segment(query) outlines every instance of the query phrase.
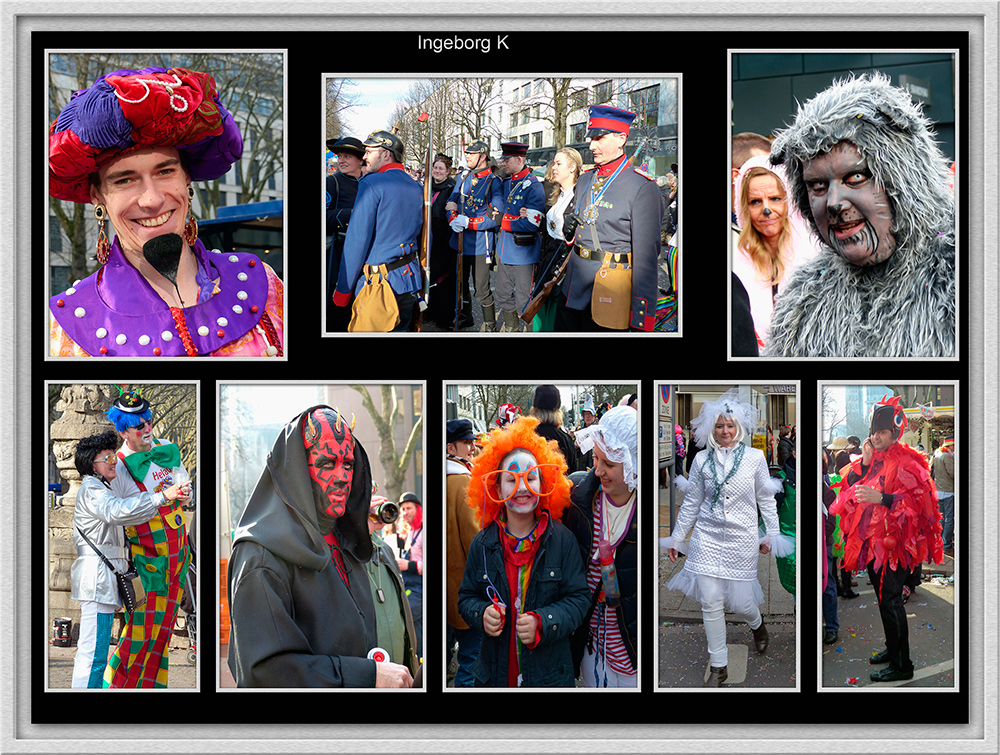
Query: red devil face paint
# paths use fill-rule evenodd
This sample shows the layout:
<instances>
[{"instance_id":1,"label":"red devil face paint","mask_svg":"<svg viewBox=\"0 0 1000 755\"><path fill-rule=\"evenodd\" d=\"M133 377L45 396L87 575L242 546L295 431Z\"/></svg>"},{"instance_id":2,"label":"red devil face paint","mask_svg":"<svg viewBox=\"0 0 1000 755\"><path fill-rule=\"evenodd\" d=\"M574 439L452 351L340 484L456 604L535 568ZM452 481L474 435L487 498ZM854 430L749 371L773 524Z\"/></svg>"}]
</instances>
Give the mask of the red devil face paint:
<instances>
[{"instance_id":1,"label":"red devil face paint","mask_svg":"<svg viewBox=\"0 0 1000 755\"><path fill-rule=\"evenodd\" d=\"M319 409L308 415L303 425L303 437L310 477L317 483L327 497L329 504L325 510L330 517L341 517L345 512L353 476L354 462L354 440L348 425L336 413L329 410Z\"/></svg>"}]
</instances>

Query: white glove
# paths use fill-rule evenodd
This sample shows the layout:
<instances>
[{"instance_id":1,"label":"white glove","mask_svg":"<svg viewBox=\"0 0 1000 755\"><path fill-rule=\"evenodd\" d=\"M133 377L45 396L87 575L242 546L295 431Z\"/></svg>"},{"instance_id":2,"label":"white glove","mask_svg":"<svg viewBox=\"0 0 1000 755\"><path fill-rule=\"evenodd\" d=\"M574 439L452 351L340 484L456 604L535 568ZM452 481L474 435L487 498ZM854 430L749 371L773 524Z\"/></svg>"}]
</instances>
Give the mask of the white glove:
<instances>
[{"instance_id":1,"label":"white glove","mask_svg":"<svg viewBox=\"0 0 1000 755\"><path fill-rule=\"evenodd\" d=\"M458 215L450 224L450 226L454 232L459 233L468 228L469 222L468 216L462 215Z\"/></svg>"}]
</instances>

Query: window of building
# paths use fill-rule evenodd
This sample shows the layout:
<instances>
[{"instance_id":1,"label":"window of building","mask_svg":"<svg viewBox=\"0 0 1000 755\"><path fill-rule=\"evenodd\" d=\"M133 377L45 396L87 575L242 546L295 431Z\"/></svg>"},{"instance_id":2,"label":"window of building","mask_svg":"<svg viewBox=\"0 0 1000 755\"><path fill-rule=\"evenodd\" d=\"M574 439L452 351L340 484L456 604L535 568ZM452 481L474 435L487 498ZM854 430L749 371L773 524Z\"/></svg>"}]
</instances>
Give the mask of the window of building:
<instances>
[{"instance_id":1,"label":"window of building","mask_svg":"<svg viewBox=\"0 0 1000 755\"><path fill-rule=\"evenodd\" d=\"M611 80L609 80L598 84L593 87L594 95L594 104L604 103L610 101L612 94L612 84Z\"/></svg>"},{"instance_id":2,"label":"window of building","mask_svg":"<svg viewBox=\"0 0 1000 755\"><path fill-rule=\"evenodd\" d=\"M658 125L659 102L659 84L634 91L628 94L629 109L637 114L637 119L632 123L633 127L654 127Z\"/></svg>"}]
</instances>

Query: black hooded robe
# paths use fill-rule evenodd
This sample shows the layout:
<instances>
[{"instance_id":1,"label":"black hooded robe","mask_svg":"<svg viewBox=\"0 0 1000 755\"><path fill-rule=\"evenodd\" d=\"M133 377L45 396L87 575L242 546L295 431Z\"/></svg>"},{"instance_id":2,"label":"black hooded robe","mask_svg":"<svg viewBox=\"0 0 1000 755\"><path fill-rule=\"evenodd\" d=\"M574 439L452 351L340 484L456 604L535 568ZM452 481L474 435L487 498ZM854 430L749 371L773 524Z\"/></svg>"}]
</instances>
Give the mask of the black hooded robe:
<instances>
[{"instance_id":1,"label":"black hooded robe","mask_svg":"<svg viewBox=\"0 0 1000 755\"><path fill-rule=\"evenodd\" d=\"M229 593L231 628L228 662L238 687L375 687L376 663L365 656L376 644L376 618L364 564L372 557L372 543L367 526L372 483L368 456L355 438L355 465L346 514L333 522L350 585L346 585L331 559L331 552L321 530L319 511L302 439L302 423L306 415L320 407L313 407L286 425L272 447L266 465L238 524L229 569Z\"/></svg>"}]
</instances>

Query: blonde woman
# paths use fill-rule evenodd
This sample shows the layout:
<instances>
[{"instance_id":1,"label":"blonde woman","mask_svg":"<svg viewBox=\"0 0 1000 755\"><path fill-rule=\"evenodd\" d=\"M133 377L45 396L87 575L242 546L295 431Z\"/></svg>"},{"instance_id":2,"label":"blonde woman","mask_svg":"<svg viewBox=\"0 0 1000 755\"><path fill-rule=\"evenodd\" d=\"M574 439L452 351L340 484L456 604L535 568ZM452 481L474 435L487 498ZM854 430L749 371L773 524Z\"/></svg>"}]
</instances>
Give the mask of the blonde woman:
<instances>
[{"instance_id":1,"label":"blonde woman","mask_svg":"<svg viewBox=\"0 0 1000 755\"><path fill-rule=\"evenodd\" d=\"M544 181L546 209L539 262L535 266L534 280L537 287L552 279L556 272L555 260L566 245L563 235L563 219L570 207L576 183L583 172L583 158L577 150L568 147L559 150L547 168ZM555 302L552 295L532 321L534 332L553 330Z\"/></svg>"},{"instance_id":2,"label":"blonde woman","mask_svg":"<svg viewBox=\"0 0 1000 755\"><path fill-rule=\"evenodd\" d=\"M751 313L759 347L764 348L775 299L783 289L795 268L818 254L818 246L810 237L805 222L790 201L783 167L770 165L769 156L755 156L746 161L739 170L734 208L740 233L733 252L732 270L746 289L750 300Z\"/></svg>"},{"instance_id":3,"label":"blonde woman","mask_svg":"<svg viewBox=\"0 0 1000 755\"><path fill-rule=\"evenodd\" d=\"M775 491L763 452L745 443L757 425L757 412L751 404L740 402L736 389L729 390L717 400L704 404L698 417L691 424L697 444L705 448L695 456L688 479L678 477L676 483L685 495L671 536L660 541L672 563L682 551L687 554L684 566L667 584L667 589L680 591L701 604L711 666L705 687L719 687L729 678L725 614L727 609L749 624L757 653L765 652L770 639L758 606L764 602L763 590L757 578L759 554L790 555L794 550L794 539L781 534L776 510ZM758 531L758 510L766 532L761 538Z\"/></svg>"}]
</instances>

